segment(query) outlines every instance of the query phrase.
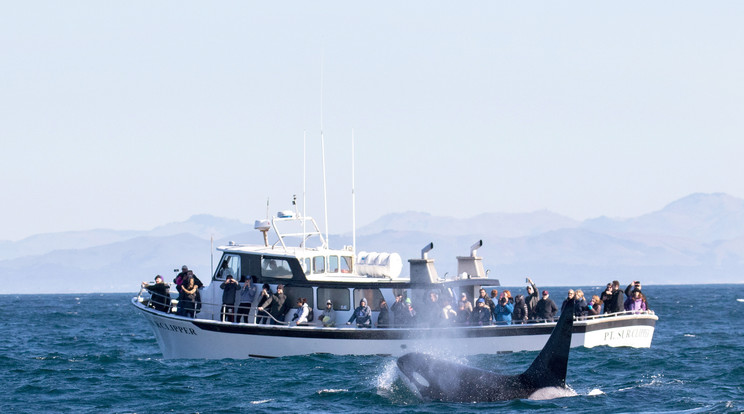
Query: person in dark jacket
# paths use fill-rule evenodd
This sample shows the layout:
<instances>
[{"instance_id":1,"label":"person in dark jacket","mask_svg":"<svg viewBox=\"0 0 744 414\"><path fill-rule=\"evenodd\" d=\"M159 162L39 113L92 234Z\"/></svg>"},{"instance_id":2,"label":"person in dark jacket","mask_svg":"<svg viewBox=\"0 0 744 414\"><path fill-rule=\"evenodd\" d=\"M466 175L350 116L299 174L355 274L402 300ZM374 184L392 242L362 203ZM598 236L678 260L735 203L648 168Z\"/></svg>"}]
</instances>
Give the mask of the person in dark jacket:
<instances>
[{"instance_id":1,"label":"person in dark jacket","mask_svg":"<svg viewBox=\"0 0 744 414\"><path fill-rule=\"evenodd\" d=\"M541 321L545 321L550 322L554 320L554 317L558 309L554 301L549 298L549 293L547 290L543 290L542 297L538 302L536 309L536 318Z\"/></svg>"},{"instance_id":2,"label":"person in dark jacket","mask_svg":"<svg viewBox=\"0 0 744 414\"><path fill-rule=\"evenodd\" d=\"M602 311L603 314L609 313L611 306L607 306L610 301L612 297L612 283L608 283L605 290L599 295L599 302L604 305Z\"/></svg>"},{"instance_id":3,"label":"person in dark jacket","mask_svg":"<svg viewBox=\"0 0 744 414\"><path fill-rule=\"evenodd\" d=\"M262 289L260 297L257 308L257 316L258 314L257 323L260 324L265 324L269 322L270 318L268 315L271 308L272 299L273 295L269 284L263 283Z\"/></svg>"},{"instance_id":4,"label":"person in dark jacket","mask_svg":"<svg viewBox=\"0 0 744 414\"><path fill-rule=\"evenodd\" d=\"M575 292L574 311L574 315L578 318L585 318L588 314L588 305L585 298L582 290L578 288Z\"/></svg>"},{"instance_id":5,"label":"person in dark jacket","mask_svg":"<svg viewBox=\"0 0 744 414\"><path fill-rule=\"evenodd\" d=\"M221 283L220 287L223 291L222 300L222 310L221 315L223 321L235 322L235 315L238 292L240 289L240 285L235 280L232 275L227 275L225 282Z\"/></svg>"},{"instance_id":6,"label":"person in dark jacket","mask_svg":"<svg viewBox=\"0 0 744 414\"><path fill-rule=\"evenodd\" d=\"M536 318L536 310L537 304L539 300L539 290L529 276L526 280L530 284L526 287L528 296L524 298L527 308L527 318L531 320Z\"/></svg>"},{"instance_id":7,"label":"person in dark jacket","mask_svg":"<svg viewBox=\"0 0 744 414\"><path fill-rule=\"evenodd\" d=\"M158 275L155 278L155 284L150 285L145 282L142 283L142 287L149 291L151 295L150 304L156 310L168 313L171 301L169 290L170 286L164 283L162 276Z\"/></svg>"},{"instance_id":8,"label":"person in dark jacket","mask_svg":"<svg viewBox=\"0 0 744 414\"><path fill-rule=\"evenodd\" d=\"M181 289L178 300L177 315L182 316L195 317L195 314L197 306L197 297L198 289L192 277L186 277L185 281L182 281Z\"/></svg>"},{"instance_id":9,"label":"person in dark jacket","mask_svg":"<svg viewBox=\"0 0 744 414\"><path fill-rule=\"evenodd\" d=\"M623 292L620 287L619 281L615 280L612 284L612 292L610 297L608 301L605 301L605 307L608 311L606 313L624 312L624 299Z\"/></svg>"},{"instance_id":10,"label":"person in dark jacket","mask_svg":"<svg viewBox=\"0 0 744 414\"><path fill-rule=\"evenodd\" d=\"M485 299L482 297L476 301L476 307L472 313L471 318L471 325L481 326L486 325L490 325L491 319L491 313L489 308L487 307Z\"/></svg>"},{"instance_id":11,"label":"person in dark jacket","mask_svg":"<svg viewBox=\"0 0 744 414\"><path fill-rule=\"evenodd\" d=\"M360 299L360 305L356 308L347 323L349 325L356 320L357 326L360 327L364 327L368 328L371 327L371 310L369 306L367 306L367 302L365 298Z\"/></svg>"},{"instance_id":12,"label":"person in dark jacket","mask_svg":"<svg viewBox=\"0 0 744 414\"><path fill-rule=\"evenodd\" d=\"M575 297L575 292L573 289L569 289L567 293L567 298L562 302L561 311L562 312L564 312L566 307L569 303L574 304L573 300ZM573 308L571 311L573 312Z\"/></svg>"},{"instance_id":13,"label":"person in dark jacket","mask_svg":"<svg viewBox=\"0 0 744 414\"><path fill-rule=\"evenodd\" d=\"M403 299L403 295L399 293L395 296L395 301L391 307L391 311L393 315L393 323L395 327L400 327L404 325L405 315L406 310L407 310Z\"/></svg>"},{"instance_id":14,"label":"person in dark jacket","mask_svg":"<svg viewBox=\"0 0 744 414\"><path fill-rule=\"evenodd\" d=\"M479 292L479 298L476 299L476 302L481 299L483 299L487 309L489 310L489 315L492 315L493 310L495 307L495 305L493 301L487 294L485 289L481 288ZM476 308L473 311L474 315L476 313L477 309L477 303L475 304Z\"/></svg>"},{"instance_id":15,"label":"person in dark jacket","mask_svg":"<svg viewBox=\"0 0 744 414\"><path fill-rule=\"evenodd\" d=\"M289 305L286 301L287 298L283 291L284 285L278 285L276 293L272 296L270 313L273 317L271 324L279 324L284 322L285 317L289 310Z\"/></svg>"},{"instance_id":16,"label":"person in dark jacket","mask_svg":"<svg viewBox=\"0 0 744 414\"><path fill-rule=\"evenodd\" d=\"M379 304L379 308L380 308L377 320L377 328L385 328L390 327L389 310L386 302L384 298L382 298Z\"/></svg>"},{"instance_id":17,"label":"person in dark jacket","mask_svg":"<svg viewBox=\"0 0 744 414\"><path fill-rule=\"evenodd\" d=\"M516 324L520 324L525 322L528 318L528 308L523 295L519 294L521 295L516 295L514 305L514 310L512 314L512 322Z\"/></svg>"}]
</instances>

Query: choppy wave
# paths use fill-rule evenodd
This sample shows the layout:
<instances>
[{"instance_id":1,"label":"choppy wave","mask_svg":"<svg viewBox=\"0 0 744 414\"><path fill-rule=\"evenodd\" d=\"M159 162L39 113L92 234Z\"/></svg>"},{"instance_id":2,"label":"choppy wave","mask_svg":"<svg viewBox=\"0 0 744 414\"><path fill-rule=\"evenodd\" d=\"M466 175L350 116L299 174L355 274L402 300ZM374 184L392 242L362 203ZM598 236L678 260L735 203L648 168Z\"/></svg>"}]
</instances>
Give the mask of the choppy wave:
<instances>
[{"instance_id":1,"label":"choppy wave","mask_svg":"<svg viewBox=\"0 0 744 414\"><path fill-rule=\"evenodd\" d=\"M651 349L605 348L576 348L571 351L567 382L575 392L568 398L530 399L496 403L455 404L419 401L397 378L396 358L320 355L262 360L163 360L153 334L128 303L129 295L0 295L4 316L0 358L4 373L0 377L0 406L7 412L76 412L87 413L114 412L273 412L282 411L332 412L370 410L394 413L423 412L459 413L491 411L506 412L728 412L744 412L744 368L740 361L744 331L738 306L716 306L744 296L744 285L643 287L652 306L660 317ZM515 372L523 371L536 356L536 352L519 352L511 354L474 356L455 360L484 369ZM704 290L706 301L691 300Z\"/></svg>"}]
</instances>

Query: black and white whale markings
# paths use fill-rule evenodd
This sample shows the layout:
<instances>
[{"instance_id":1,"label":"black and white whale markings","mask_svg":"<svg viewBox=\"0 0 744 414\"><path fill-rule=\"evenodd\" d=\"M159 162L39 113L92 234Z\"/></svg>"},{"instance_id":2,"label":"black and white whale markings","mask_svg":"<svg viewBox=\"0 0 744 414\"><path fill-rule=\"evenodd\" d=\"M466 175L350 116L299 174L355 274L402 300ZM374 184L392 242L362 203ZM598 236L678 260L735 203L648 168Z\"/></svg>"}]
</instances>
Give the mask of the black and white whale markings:
<instances>
[{"instance_id":1,"label":"black and white whale markings","mask_svg":"<svg viewBox=\"0 0 744 414\"><path fill-rule=\"evenodd\" d=\"M565 387L565 383L573 323L573 312L563 312L544 348L526 371L517 375L500 375L492 372L438 359L430 355L419 353L409 353L398 358L397 363L402 378L409 388L421 398L428 401L437 400L452 402L500 401L523 398L527 398L539 389L550 387ZM572 303L566 308L573 309Z\"/></svg>"}]
</instances>

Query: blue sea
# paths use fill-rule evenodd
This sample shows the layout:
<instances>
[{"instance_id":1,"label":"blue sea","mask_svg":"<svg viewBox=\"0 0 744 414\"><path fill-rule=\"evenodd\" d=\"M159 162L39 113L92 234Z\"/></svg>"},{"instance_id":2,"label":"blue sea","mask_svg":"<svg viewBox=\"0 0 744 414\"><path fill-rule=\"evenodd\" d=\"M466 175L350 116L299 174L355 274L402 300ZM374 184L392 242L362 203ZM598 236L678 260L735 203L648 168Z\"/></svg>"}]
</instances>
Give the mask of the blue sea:
<instances>
[{"instance_id":1,"label":"blue sea","mask_svg":"<svg viewBox=\"0 0 744 414\"><path fill-rule=\"evenodd\" d=\"M147 413L152 412L342 412L359 411L395 413L463 413L487 410L503 412L646 412L661 413L744 412L744 285L699 285L691 286L643 286L650 304L659 317L651 349L609 348L571 349L567 381L576 396L544 400L518 400L505 402L460 404L420 401L398 380L393 357L312 355L265 360L163 360L150 328L130 304L131 294L24 295L0 295L0 305L4 315L0 353L2 367L0 405L3 412ZM466 364L509 374L522 372L536 356L536 351L469 357ZM567 288L550 288L558 302ZM598 292L600 287L584 288L589 294Z\"/></svg>"}]
</instances>

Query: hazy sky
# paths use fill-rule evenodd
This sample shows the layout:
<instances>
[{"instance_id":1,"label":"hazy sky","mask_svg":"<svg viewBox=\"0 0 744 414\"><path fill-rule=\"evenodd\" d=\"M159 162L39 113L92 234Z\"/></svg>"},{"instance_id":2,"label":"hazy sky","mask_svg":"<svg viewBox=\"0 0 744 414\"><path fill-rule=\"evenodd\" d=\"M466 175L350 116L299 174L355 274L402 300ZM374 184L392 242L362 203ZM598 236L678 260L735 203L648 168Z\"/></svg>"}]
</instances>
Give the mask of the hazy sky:
<instances>
[{"instance_id":1,"label":"hazy sky","mask_svg":"<svg viewBox=\"0 0 744 414\"><path fill-rule=\"evenodd\" d=\"M265 215L268 197L272 214L289 206L293 193L302 196L303 132L307 132L308 212L323 221L320 153L321 95L328 175L331 234L351 229L351 134L355 130L357 222L364 225L386 213L412 210L464 218L485 212L524 212L547 209L579 220L598 216L629 217L660 209L669 202L693 192L724 192L744 198L744 2L593 2L298 2L0 1L0 195L0 239L13 240L43 232L99 228L147 229L203 212L250 222Z\"/></svg>"}]
</instances>

